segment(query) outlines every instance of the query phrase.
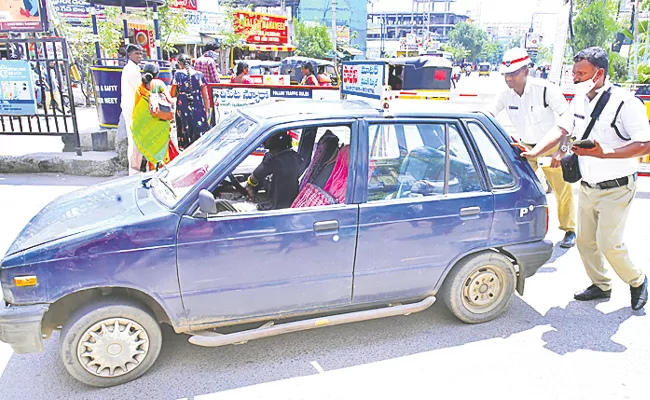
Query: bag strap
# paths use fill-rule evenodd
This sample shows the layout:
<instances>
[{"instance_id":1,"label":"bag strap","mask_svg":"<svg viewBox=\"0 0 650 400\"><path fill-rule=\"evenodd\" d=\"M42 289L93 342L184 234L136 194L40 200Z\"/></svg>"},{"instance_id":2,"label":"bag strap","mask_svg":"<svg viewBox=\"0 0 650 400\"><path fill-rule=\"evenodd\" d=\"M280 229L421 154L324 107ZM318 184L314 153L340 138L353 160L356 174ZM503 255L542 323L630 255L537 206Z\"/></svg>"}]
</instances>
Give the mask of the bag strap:
<instances>
[{"instance_id":1,"label":"bag strap","mask_svg":"<svg viewBox=\"0 0 650 400\"><path fill-rule=\"evenodd\" d=\"M619 138L624 141L631 141L631 138L626 138L622 135L620 131L616 125L616 121L622 108L624 104L624 101L621 101L618 107L614 117L612 121L611 126L612 127Z\"/></svg>"},{"instance_id":2,"label":"bag strap","mask_svg":"<svg viewBox=\"0 0 650 400\"><path fill-rule=\"evenodd\" d=\"M589 123L581 140L586 140L589 136L596 122L609 100L611 96L611 86L600 97L591 115L591 119Z\"/></svg>"},{"instance_id":3,"label":"bag strap","mask_svg":"<svg viewBox=\"0 0 650 400\"><path fill-rule=\"evenodd\" d=\"M547 87L544 87L543 96L543 104L544 108L548 108L549 105L547 101Z\"/></svg>"}]
</instances>

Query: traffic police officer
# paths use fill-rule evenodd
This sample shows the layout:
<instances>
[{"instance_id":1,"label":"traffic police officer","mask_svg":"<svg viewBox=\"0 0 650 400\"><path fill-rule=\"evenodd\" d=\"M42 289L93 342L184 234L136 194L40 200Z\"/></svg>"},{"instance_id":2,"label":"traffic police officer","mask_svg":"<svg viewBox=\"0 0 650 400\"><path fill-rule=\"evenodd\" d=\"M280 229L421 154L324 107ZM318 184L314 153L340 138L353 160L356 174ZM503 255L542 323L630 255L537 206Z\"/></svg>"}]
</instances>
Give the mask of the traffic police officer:
<instances>
[{"instance_id":1,"label":"traffic police officer","mask_svg":"<svg viewBox=\"0 0 650 400\"><path fill-rule=\"evenodd\" d=\"M611 297L611 282L604 265L605 257L620 278L630 286L632 308L637 311L645 306L648 297L647 278L641 270L631 262L623 237L625 225L636 190L637 171L639 166L638 157L650 154L650 127L644 104L629 92L613 85L606 79L609 64L606 50L598 47L592 47L581 51L574 58L573 72L576 94L569 110L558 122L562 133L551 132L530 151L523 153L525 157L534 158L561 142L563 150L568 150L568 138L582 138L590 121L592 112L603 93L609 92L610 97L593 127L588 139L592 141L593 148L587 149L572 145L571 150L579 156L579 165L582 176L579 201L579 222L577 244L585 269L593 284L585 290L575 294L574 299L583 301Z\"/></svg>"},{"instance_id":2,"label":"traffic police officer","mask_svg":"<svg viewBox=\"0 0 650 400\"><path fill-rule=\"evenodd\" d=\"M531 61L525 49L519 48L514 48L505 52L500 70L504 77L508 88L498 94L488 110L495 117L505 109L516 130L516 136L520 144L527 150L531 149L551 130L557 130L557 116L565 114L569 107L568 103L558 87L544 80L528 76L528 66ZM569 248L575 246L576 234L575 208L572 187L563 180L561 170L557 168L551 168L550 164L541 168L556 196L558 205L558 217L561 230L565 231L564 239L559 243L562 248ZM530 158L529 162L534 170L538 169L538 158ZM544 156L554 153L558 149L550 149Z\"/></svg>"}]
</instances>

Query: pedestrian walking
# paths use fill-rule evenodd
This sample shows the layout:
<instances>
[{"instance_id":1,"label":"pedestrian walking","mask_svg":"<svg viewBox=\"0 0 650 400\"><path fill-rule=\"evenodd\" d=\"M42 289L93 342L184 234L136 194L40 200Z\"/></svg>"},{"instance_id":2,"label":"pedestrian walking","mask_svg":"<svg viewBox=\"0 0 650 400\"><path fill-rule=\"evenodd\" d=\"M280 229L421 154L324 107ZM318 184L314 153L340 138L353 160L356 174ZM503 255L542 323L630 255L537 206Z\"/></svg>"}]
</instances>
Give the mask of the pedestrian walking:
<instances>
[{"instance_id":1,"label":"pedestrian walking","mask_svg":"<svg viewBox=\"0 0 650 400\"><path fill-rule=\"evenodd\" d=\"M644 104L630 92L612 85L606 78L609 65L607 51L598 47L590 47L579 52L574 58L573 72L576 94L568 110L559 121L560 132L552 132L523 156L534 158L561 142L563 151L569 151L569 138L576 137L584 140L572 144L570 149L577 157L577 164L581 177L578 216L579 220L577 246L587 274L592 283L587 289L574 295L575 300L583 301L611 297L611 279L605 266L605 258L619 277L630 286L632 310L642 309L648 300L647 278L643 271L630 260L624 236L626 222L636 192L639 157L650 154L650 129ZM568 179L570 175L571 158L565 158L561 163Z\"/></svg>"},{"instance_id":2,"label":"pedestrian walking","mask_svg":"<svg viewBox=\"0 0 650 400\"><path fill-rule=\"evenodd\" d=\"M220 82L218 69L215 58L212 57L216 54L214 45L209 44L205 48L206 50L203 55L196 60L194 67L196 71L200 72L204 75L205 79L208 84L214 84Z\"/></svg>"},{"instance_id":3,"label":"pedestrian walking","mask_svg":"<svg viewBox=\"0 0 650 400\"><path fill-rule=\"evenodd\" d=\"M143 50L139 45L129 44L126 49L128 60L122 71L121 80L121 113L118 125L118 137L126 137L128 145L127 152L127 157L129 161L129 176L141 172L141 165L132 164L132 160L142 159L138 155L139 151L134 144L131 128L133 121L132 115L135 103L135 94L141 82L141 75L139 65L143 57Z\"/></svg>"},{"instance_id":4,"label":"pedestrian walking","mask_svg":"<svg viewBox=\"0 0 650 400\"><path fill-rule=\"evenodd\" d=\"M488 109L495 118L502 110L506 111L515 128L517 142L526 150L530 150L551 130L558 131L557 125L558 117L566 113L569 106L559 87L540 79L529 76L528 66L530 59L525 49L521 48L514 48L507 51L504 55L500 70L504 77L508 88L499 93ZM565 235L559 245L564 248L570 248L575 245L576 237L576 215L573 192L570 184L564 181L561 170L557 168L552 168L550 164L541 168L556 196L558 205L557 213L561 230L565 231ZM537 156L528 160L533 170L537 171L539 167ZM558 151L556 146L540 154L548 157Z\"/></svg>"},{"instance_id":5,"label":"pedestrian walking","mask_svg":"<svg viewBox=\"0 0 650 400\"><path fill-rule=\"evenodd\" d=\"M171 91L171 96L177 98L176 103L176 122L178 142L181 150L186 149L206 132L209 128L208 120L209 110L209 101L207 85L204 77L202 73L195 70L191 67L191 59L188 55L184 54L178 57L178 62L180 69L174 75Z\"/></svg>"},{"instance_id":6,"label":"pedestrian walking","mask_svg":"<svg viewBox=\"0 0 650 400\"><path fill-rule=\"evenodd\" d=\"M148 161L149 169L153 169L160 163L168 164L173 158L178 153L170 139L171 121L173 117L171 97L164 82L158 79L159 69L158 65L149 62L143 68L142 82L138 88L135 97L132 131L135 144L139 151L135 156L138 157L132 164L141 165L143 155Z\"/></svg>"}]
</instances>

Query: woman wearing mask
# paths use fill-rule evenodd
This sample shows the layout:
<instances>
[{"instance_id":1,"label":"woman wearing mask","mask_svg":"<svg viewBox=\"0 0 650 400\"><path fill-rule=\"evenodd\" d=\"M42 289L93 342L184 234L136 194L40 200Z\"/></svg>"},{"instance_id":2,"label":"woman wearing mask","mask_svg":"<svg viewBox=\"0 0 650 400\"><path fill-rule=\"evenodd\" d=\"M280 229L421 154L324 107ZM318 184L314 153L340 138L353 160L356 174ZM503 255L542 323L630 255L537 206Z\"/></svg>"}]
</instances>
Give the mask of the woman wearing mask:
<instances>
[{"instance_id":1,"label":"woman wearing mask","mask_svg":"<svg viewBox=\"0 0 650 400\"><path fill-rule=\"evenodd\" d=\"M153 169L159 163L169 163L178 153L170 139L171 120L173 116L171 109L172 100L163 81L157 79L159 72L159 68L157 64L148 63L143 67L142 83L137 89L135 96L135 104L133 114L132 132L134 143L140 152L133 152L133 159L131 165L141 166L143 155L149 163L149 169Z\"/></svg>"},{"instance_id":2,"label":"woman wearing mask","mask_svg":"<svg viewBox=\"0 0 650 400\"><path fill-rule=\"evenodd\" d=\"M231 83L236 84L253 84L252 80L249 75L249 67L246 62L240 61L237 66L237 75L231 78Z\"/></svg>"},{"instance_id":3,"label":"woman wearing mask","mask_svg":"<svg viewBox=\"0 0 650 400\"><path fill-rule=\"evenodd\" d=\"M300 85L315 86L319 86L319 82L317 77L314 71L313 65L310 63L305 63L302 67L303 78Z\"/></svg>"},{"instance_id":4,"label":"woman wearing mask","mask_svg":"<svg viewBox=\"0 0 650 400\"><path fill-rule=\"evenodd\" d=\"M209 101L207 85L204 77L202 73L195 70L191 67L191 60L188 55L184 54L178 57L179 70L175 73L171 90L172 97L177 97L176 107L176 122L179 148L186 149L204 133L209 129L208 119L209 111Z\"/></svg>"}]
</instances>

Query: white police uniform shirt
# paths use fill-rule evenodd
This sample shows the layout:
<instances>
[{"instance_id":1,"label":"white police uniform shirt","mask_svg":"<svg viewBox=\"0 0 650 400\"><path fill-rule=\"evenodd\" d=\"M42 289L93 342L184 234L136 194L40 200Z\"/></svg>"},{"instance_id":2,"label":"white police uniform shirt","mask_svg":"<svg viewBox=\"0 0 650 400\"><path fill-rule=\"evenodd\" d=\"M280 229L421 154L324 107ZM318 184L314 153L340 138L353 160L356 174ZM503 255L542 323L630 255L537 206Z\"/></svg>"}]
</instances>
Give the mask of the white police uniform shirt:
<instances>
[{"instance_id":1,"label":"white police uniform shirt","mask_svg":"<svg viewBox=\"0 0 650 400\"><path fill-rule=\"evenodd\" d=\"M135 104L135 94L141 82L141 76L140 67L132 61L130 59L123 69L121 77L121 110L130 121Z\"/></svg>"},{"instance_id":2,"label":"white police uniform shirt","mask_svg":"<svg viewBox=\"0 0 650 400\"><path fill-rule=\"evenodd\" d=\"M630 92L619 87L613 86L609 81L598 91L595 98L591 102L586 95L574 97L568 112L560 120L558 125L578 140L581 139L591 119L591 115L600 97L611 86L611 96L587 139L596 140L604 150L610 150L628 145L634 142L650 142L650 127L644 103L638 99ZM594 184L631 175L638 171L639 161L637 157L625 159L604 159L585 156L580 156L579 163L582 180L590 184ZM613 122L623 138L619 137L612 125Z\"/></svg>"},{"instance_id":3,"label":"white police uniform shirt","mask_svg":"<svg viewBox=\"0 0 650 400\"><path fill-rule=\"evenodd\" d=\"M532 145L536 144L552 129L557 125L557 116L563 115L568 109L569 105L559 87L547 81L529 76L527 79L523 94L519 96L513 89L508 88L498 95L487 110L496 117L501 111L505 109L516 130L516 137L523 143ZM544 92L546 88L546 108L544 104Z\"/></svg>"}]
</instances>

